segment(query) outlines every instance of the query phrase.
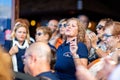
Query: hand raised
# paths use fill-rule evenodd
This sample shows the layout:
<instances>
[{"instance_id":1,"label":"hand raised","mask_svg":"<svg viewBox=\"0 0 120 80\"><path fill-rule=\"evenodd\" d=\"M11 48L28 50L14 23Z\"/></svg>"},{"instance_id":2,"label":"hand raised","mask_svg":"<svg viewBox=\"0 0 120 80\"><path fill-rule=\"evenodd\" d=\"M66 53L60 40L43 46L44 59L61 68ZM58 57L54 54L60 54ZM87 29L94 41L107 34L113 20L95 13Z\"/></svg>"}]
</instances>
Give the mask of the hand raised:
<instances>
[{"instance_id":1,"label":"hand raised","mask_svg":"<svg viewBox=\"0 0 120 80\"><path fill-rule=\"evenodd\" d=\"M77 38L73 40L70 42L70 50L72 54L73 55L77 53L78 46L77 45Z\"/></svg>"},{"instance_id":2,"label":"hand raised","mask_svg":"<svg viewBox=\"0 0 120 80\"><path fill-rule=\"evenodd\" d=\"M15 44L15 46L11 47L10 52L9 50L10 55L13 55L17 53L18 52L18 48Z\"/></svg>"}]
</instances>

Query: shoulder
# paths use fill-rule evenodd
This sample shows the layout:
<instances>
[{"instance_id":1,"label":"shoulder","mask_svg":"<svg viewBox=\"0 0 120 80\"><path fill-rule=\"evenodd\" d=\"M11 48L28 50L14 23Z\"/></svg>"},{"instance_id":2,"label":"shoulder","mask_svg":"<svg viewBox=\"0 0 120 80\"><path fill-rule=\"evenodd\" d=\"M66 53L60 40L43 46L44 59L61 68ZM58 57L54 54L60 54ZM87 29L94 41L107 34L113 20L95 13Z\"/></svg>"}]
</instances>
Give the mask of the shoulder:
<instances>
[{"instance_id":1,"label":"shoulder","mask_svg":"<svg viewBox=\"0 0 120 80\"><path fill-rule=\"evenodd\" d=\"M29 75L19 72L14 72L15 76L15 80L39 80L39 78L35 77L33 77Z\"/></svg>"},{"instance_id":2,"label":"shoulder","mask_svg":"<svg viewBox=\"0 0 120 80\"><path fill-rule=\"evenodd\" d=\"M38 75L37 77L43 76L50 79L55 80L59 80L59 79L53 72L49 71L48 72L44 72Z\"/></svg>"},{"instance_id":3,"label":"shoulder","mask_svg":"<svg viewBox=\"0 0 120 80\"><path fill-rule=\"evenodd\" d=\"M78 44L78 52L76 53L80 54L81 58L88 58L88 50L85 44L81 42L79 43Z\"/></svg>"}]
</instances>

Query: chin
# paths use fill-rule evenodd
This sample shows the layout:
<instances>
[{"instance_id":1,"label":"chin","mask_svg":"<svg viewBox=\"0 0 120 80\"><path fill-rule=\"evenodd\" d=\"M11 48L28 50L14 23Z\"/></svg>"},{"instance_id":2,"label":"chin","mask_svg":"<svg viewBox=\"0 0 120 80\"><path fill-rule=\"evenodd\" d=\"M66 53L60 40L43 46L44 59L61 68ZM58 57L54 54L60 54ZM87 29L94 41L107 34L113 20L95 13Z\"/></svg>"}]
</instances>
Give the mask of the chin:
<instances>
[{"instance_id":1,"label":"chin","mask_svg":"<svg viewBox=\"0 0 120 80\"><path fill-rule=\"evenodd\" d=\"M23 42L26 40L19 40L17 41Z\"/></svg>"}]
</instances>

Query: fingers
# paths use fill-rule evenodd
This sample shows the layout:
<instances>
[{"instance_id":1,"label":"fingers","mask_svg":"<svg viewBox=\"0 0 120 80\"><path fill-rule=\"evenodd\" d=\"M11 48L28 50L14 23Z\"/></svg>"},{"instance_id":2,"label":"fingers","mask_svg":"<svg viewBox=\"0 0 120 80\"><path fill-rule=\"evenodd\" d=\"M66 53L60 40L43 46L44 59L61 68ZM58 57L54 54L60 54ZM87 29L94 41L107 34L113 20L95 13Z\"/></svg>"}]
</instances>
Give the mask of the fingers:
<instances>
[{"instance_id":1,"label":"fingers","mask_svg":"<svg viewBox=\"0 0 120 80\"><path fill-rule=\"evenodd\" d=\"M90 39L92 39L96 37L96 34L92 32L88 35Z\"/></svg>"},{"instance_id":2,"label":"fingers","mask_svg":"<svg viewBox=\"0 0 120 80\"><path fill-rule=\"evenodd\" d=\"M70 50L72 54L77 52L78 47L77 44L77 38L73 39L70 43Z\"/></svg>"},{"instance_id":3,"label":"fingers","mask_svg":"<svg viewBox=\"0 0 120 80\"><path fill-rule=\"evenodd\" d=\"M18 46L16 45L12 47L9 52L10 54L11 55L16 54L18 51Z\"/></svg>"}]
</instances>

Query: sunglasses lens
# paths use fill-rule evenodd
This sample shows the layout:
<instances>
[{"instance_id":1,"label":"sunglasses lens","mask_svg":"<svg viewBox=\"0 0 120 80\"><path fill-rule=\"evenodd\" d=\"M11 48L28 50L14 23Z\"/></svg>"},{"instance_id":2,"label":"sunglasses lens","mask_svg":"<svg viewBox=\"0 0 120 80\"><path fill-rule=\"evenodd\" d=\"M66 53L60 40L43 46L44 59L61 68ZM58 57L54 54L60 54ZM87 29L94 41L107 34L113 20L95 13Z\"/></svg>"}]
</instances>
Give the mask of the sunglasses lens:
<instances>
[{"instance_id":1,"label":"sunglasses lens","mask_svg":"<svg viewBox=\"0 0 120 80\"><path fill-rule=\"evenodd\" d=\"M100 29L99 30L103 28L103 26L101 25L97 25L96 29Z\"/></svg>"},{"instance_id":2,"label":"sunglasses lens","mask_svg":"<svg viewBox=\"0 0 120 80\"><path fill-rule=\"evenodd\" d=\"M42 33L36 33L36 35L40 36Z\"/></svg>"},{"instance_id":3,"label":"sunglasses lens","mask_svg":"<svg viewBox=\"0 0 120 80\"><path fill-rule=\"evenodd\" d=\"M59 28L63 27L61 26L66 27L66 24L59 24Z\"/></svg>"},{"instance_id":4,"label":"sunglasses lens","mask_svg":"<svg viewBox=\"0 0 120 80\"><path fill-rule=\"evenodd\" d=\"M64 27L66 27L66 24L64 24Z\"/></svg>"},{"instance_id":5,"label":"sunglasses lens","mask_svg":"<svg viewBox=\"0 0 120 80\"><path fill-rule=\"evenodd\" d=\"M59 24L59 28L63 27L62 26L62 24Z\"/></svg>"},{"instance_id":6,"label":"sunglasses lens","mask_svg":"<svg viewBox=\"0 0 120 80\"><path fill-rule=\"evenodd\" d=\"M104 37L110 37L114 35L103 34Z\"/></svg>"}]
</instances>

